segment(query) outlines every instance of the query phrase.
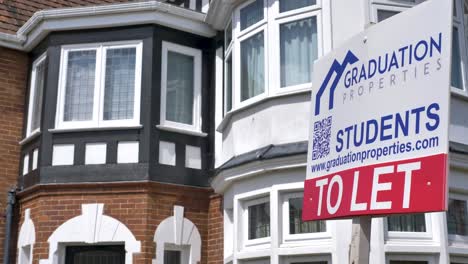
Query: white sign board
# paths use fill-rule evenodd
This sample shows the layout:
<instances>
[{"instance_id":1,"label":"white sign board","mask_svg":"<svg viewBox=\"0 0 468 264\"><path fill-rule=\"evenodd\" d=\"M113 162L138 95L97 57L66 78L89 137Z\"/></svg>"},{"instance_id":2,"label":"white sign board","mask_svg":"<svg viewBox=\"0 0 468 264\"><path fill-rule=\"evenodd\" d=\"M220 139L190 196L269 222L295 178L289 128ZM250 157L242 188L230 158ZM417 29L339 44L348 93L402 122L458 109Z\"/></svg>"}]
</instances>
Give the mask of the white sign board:
<instances>
[{"instance_id":1,"label":"white sign board","mask_svg":"<svg viewBox=\"0 0 468 264\"><path fill-rule=\"evenodd\" d=\"M304 219L311 220L356 216L439 211L446 210L448 135L450 86L452 16L452 1L431 0L372 26L315 63L308 159L304 199Z\"/></svg>"}]
</instances>

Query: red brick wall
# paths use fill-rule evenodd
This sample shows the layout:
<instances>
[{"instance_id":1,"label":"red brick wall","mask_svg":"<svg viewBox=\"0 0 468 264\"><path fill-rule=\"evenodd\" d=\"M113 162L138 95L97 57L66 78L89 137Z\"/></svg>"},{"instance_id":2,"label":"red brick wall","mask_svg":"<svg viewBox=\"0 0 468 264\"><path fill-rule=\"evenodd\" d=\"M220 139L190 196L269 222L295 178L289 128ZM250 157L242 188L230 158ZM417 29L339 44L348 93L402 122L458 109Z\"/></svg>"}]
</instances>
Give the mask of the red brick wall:
<instances>
[{"instance_id":1,"label":"red brick wall","mask_svg":"<svg viewBox=\"0 0 468 264\"><path fill-rule=\"evenodd\" d=\"M0 47L0 260L3 259L3 255L5 228L5 212L8 190L16 185L19 165L20 147L18 143L21 139L22 134L24 103L24 96L27 85L28 63L28 56L24 53Z\"/></svg>"},{"instance_id":2,"label":"red brick wall","mask_svg":"<svg viewBox=\"0 0 468 264\"><path fill-rule=\"evenodd\" d=\"M218 196L212 197L212 190L155 183L123 184L117 183L113 184L102 184L67 186L49 186L35 187L25 193L20 194L20 200L21 224L24 220L24 209L31 208L31 217L36 227L36 243L34 247L33 263L38 264L40 259L47 259L49 250L47 240L56 228L69 219L81 215L81 205L88 203L104 203L104 213L120 221L129 228L137 240L141 241L141 253L134 255L134 264L151 264L152 259L155 258L156 245L153 241L156 229L161 222L168 217L173 216L173 205L179 205L184 206L184 216L190 220L197 226L202 238L202 253L201 264L216 263L222 263L222 214L219 210L221 200ZM217 252L213 252L214 248L218 248Z\"/></svg>"},{"instance_id":3,"label":"red brick wall","mask_svg":"<svg viewBox=\"0 0 468 264\"><path fill-rule=\"evenodd\" d=\"M223 230L224 226L223 217L223 197L220 195L212 195L210 198L210 202L208 214L209 221L208 224L208 249L207 253L210 256L208 260L208 264L214 264L223 263L223 256L224 252L223 241Z\"/></svg>"}]
</instances>

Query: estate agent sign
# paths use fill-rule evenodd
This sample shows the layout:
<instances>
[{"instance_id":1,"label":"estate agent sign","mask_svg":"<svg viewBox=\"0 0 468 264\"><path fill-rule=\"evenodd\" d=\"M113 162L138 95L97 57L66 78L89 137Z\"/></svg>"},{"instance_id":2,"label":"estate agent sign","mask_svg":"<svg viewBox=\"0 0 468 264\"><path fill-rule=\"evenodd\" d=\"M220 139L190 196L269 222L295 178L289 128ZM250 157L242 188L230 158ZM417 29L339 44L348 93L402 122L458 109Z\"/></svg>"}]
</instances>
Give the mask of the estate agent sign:
<instances>
[{"instance_id":1,"label":"estate agent sign","mask_svg":"<svg viewBox=\"0 0 468 264\"><path fill-rule=\"evenodd\" d=\"M451 1L432 0L372 26L315 63L312 103L307 174L304 193L304 220L313 220L355 216L442 211L447 208L447 168L452 26Z\"/></svg>"}]
</instances>

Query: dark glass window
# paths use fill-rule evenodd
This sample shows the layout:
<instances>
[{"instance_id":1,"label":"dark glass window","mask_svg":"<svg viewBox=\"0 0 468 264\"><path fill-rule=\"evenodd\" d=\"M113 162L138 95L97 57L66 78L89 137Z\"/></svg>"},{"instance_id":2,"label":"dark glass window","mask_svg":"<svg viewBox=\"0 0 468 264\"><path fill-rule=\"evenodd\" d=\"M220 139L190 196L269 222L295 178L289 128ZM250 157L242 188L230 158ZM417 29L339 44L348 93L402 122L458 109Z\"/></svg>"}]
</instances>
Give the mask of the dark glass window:
<instances>
[{"instance_id":1,"label":"dark glass window","mask_svg":"<svg viewBox=\"0 0 468 264\"><path fill-rule=\"evenodd\" d=\"M388 231L403 232L426 232L425 215L423 214L412 214L408 215L402 215L390 216L387 218L388 226Z\"/></svg>"},{"instance_id":2,"label":"dark glass window","mask_svg":"<svg viewBox=\"0 0 468 264\"><path fill-rule=\"evenodd\" d=\"M325 232L326 228L325 221L318 221L302 222L302 207L303 203L302 202L303 198L299 197L300 198L293 198L289 199L289 223L290 229L289 227L290 234L312 233L317 232Z\"/></svg>"},{"instance_id":3,"label":"dark glass window","mask_svg":"<svg viewBox=\"0 0 468 264\"><path fill-rule=\"evenodd\" d=\"M66 264L125 264L125 250L124 245L114 245L112 246L72 246L66 247Z\"/></svg>"},{"instance_id":4,"label":"dark glass window","mask_svg":"<svg viewBox=\"0 0 468 264\"><path fill-rule=\"evenodd\" d=\"M165 250L164 253L164 264L181 264L181 252L179 251L169 250Z\"/></svg>"},{"instance_id":5,"label":"dark glass window","mask_svg":"<svg viewBox=\"0 0 468 264\"><path fill-rule=\"evenodd\" d=\"M449 206L447 214L448 233L451 234L466 236L468 235L468 224L467 205L466 201L450 199L449 202Z\"/></svg>"},{"instance_id":6,"label":"dark glass window","mask_svg":"<svg viewBox=\"0 0 468 264\"><path fill-rule=\"evenodd\" d=\"M261 238L270 236L270 202L253 205L248 207L248 239L254 239Z\"/></svg>"}]
</instances>

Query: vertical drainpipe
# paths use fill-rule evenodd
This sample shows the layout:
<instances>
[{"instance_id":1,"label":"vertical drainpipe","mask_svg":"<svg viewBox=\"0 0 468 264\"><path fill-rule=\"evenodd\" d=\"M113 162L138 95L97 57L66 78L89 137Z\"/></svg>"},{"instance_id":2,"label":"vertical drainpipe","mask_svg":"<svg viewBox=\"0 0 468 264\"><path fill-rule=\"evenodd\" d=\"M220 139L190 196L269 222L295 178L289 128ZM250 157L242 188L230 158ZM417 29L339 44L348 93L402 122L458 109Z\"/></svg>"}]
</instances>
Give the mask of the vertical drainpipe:
<instances>
[{"instance_id":1,"label":"vertical drainpipe","mask_svg":"<svg viewBox=\"0 0 468 264\"><path fill-rule=\"evenodd\" d=\"M16 191L13 187L8 193L6 212L5 239L4 246L3 263L5 264L9 264L10 262L10 249L12 228L13 212L13 207L14 209Z\"/></svg>"}]
</instances>

